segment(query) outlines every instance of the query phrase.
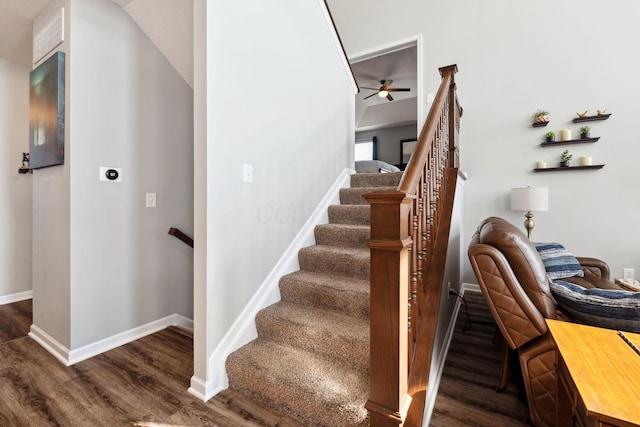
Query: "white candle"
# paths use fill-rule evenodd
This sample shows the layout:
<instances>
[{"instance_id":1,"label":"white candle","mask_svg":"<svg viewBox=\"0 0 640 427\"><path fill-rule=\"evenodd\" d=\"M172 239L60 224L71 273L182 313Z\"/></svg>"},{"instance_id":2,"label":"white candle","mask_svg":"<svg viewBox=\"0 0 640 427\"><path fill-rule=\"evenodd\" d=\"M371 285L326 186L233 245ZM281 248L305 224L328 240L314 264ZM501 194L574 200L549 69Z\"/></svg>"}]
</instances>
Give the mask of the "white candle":
<instances>
[{"instance_id":1,"label":"white candle","mask_svg":"<svg viewBox=\"0 0 640 427\"><path fill-rule=\"evenodd\" d=\"M564 129L562 130L561 131L561 140L564 141L571 140L571 130L569 129Z\"/></svg>"},{"instance_id":2,"label":"white candle","mask_svg":"<svg viewBox=\"0 0 640 427\"><path fill-rule=\"evenodd\" d=\"M542 168L546 168L547 167L547 163L544 161L538 161L537 164L537 168L542 169Z\"/></svg>"},{"instance_id":3,"label":"white candle","mask_svg":"<svg viewBox=\"0 0 640 427\"><path fill-rule=\"evenodd\" d=\"M590 155L586 155L581 157L581 163L583 166L587 166L592 165L592 159Z\"/></svg>"}]
</instances>

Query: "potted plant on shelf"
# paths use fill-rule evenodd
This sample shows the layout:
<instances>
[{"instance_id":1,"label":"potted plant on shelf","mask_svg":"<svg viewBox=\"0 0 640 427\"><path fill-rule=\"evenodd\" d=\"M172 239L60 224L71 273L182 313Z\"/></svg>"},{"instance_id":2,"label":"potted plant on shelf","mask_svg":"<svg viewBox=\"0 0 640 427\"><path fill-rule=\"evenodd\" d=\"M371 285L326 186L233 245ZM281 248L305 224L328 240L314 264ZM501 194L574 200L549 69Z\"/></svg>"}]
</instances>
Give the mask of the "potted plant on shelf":
<instances>
[{"instance_id":1,"label":"potted plant on shelf","mask_svg":"<svg viewBox=\"0 0 640 427\"><path fill-rule=\"evenodd\" d=\"M537 123L548 123L549 119L549 112L544 110L538 110L534 115L534 122Z\"/></svg>"},{"instance_id":2,"label":"potted plant on shelf","mask_svg":"<svg viewBox=\"0 0 640 427\"><path fill-rule=\"evenodd\" d=\"M550 131L546 133L546 141L549 142L554 142L555 140L555 133L552 131Z\"/></svg>"},{"instance_id":3,"label":"potted plant on shelf","mask_svg":"<svg viewBox=\"0 0 640 427\"><path fill-rule=\"evenodd\" d=\"M589 126L582 126L580 129L580 134L582 139L586 139L590 138L590 133L591 127Z\"/></svg>"},{"instance_id":4,"label":"potted plant on shelf","mask_svg":"<svg viewBox=\"0 0 640 427\"><path fill-rule=\"evenodd\" d=\"M560 167L569 167L570 163L570 161L572 158L572 154L570 154L568 150L564 150L561 154L560 157L561 161L560 162Z\"/></svg>"}]
</instances>

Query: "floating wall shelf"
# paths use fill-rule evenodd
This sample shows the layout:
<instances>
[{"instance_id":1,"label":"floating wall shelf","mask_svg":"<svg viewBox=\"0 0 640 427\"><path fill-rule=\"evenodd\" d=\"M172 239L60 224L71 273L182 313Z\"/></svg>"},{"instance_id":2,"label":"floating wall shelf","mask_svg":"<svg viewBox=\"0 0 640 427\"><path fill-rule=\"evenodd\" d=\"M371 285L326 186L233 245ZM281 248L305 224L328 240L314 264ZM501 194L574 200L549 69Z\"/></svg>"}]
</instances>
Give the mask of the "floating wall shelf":
<instances>
[{"instance_id":1,"label":"floating wall shelf","mask_svg":"<svg viewBox=\"0 0 640 427\"><path fill-rule=\"evenodd\" d=\"M576 123L594 121L606 120L612 115L610 114L601 114L601 115L582 117L574 118L572 123Z\"/></svg>"},{"instance_id":2,"label":"floating wall shelf","mask_svg":"<svg viewBox=\"0 0 640 427\"><path fill-rule=\"evenodd\" d=\"M544 122L534 122L532 125L532 127L545 127L550 122L548 121Z\"/></svg>"},{"instance_id":3,"label":"floating wall shelf","mask_svg":"<svg viewBox=\"0 0 640 427\"><path fill-rule=\"evenodd\" d=\"M559 145L567 145L574 144L589 143L593 143L597 142L600 138L601 137L594 137L592 138L585 138L570 140L561 141L547 142L542 142L540 145L544 147L554 146Z\"/></svg>"},{"instance_id":4,"label":"floating wall shelf","mask_svg":"<svg viewBox=\"0 0 640 427\"><path fill-rule=\"evenodd\" d=\"M535 168L533 172L547 172L562 171L583 170L587 170L592 169L594 170L601 169L606 165L602 164L597 164L599 165L577 166L562 167L540 168Z\"/></svg>"}]
</instances>

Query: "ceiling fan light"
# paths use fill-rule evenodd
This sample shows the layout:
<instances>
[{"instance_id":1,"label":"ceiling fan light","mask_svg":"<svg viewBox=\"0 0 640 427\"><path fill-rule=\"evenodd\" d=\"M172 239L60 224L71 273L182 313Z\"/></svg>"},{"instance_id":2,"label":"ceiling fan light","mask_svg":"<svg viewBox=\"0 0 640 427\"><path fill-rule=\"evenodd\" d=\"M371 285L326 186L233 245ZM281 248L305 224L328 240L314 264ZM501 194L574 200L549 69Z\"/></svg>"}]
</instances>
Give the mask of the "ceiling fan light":
<instances>
[{"instance_id":1,"label":"ceiling fan light","mask_svg":"<svg viewBox=\"0 0 640 427\"><path fill-rule=\"evenodd\" d=\"M389 92L386 90L381 90L378 92L378 96L382 98L384 98L388 96Z\"/></svg>"}]
</instances>

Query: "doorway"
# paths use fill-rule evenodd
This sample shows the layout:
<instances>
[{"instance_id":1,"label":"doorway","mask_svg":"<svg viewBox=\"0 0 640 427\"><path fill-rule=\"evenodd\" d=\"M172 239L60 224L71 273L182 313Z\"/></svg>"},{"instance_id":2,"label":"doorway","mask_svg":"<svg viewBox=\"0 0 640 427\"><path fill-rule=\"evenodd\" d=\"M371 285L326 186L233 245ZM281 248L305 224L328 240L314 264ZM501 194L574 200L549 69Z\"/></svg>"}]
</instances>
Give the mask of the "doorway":
<instances>
[{"instance_id":1,"label":"doorway","mask_svg":"<svg viewBox=\"0 0 640 427\"><path fill-rule=\"evenodd\" d=\"M376 159L402 168L401 141L417 139L423 116L422 50L421 35L419 35L354 55L349 59L361 92L356 95L356 130L355 141L369 140L375 137L377 141L376 148Z\"/></svg>"}]
</instances>

